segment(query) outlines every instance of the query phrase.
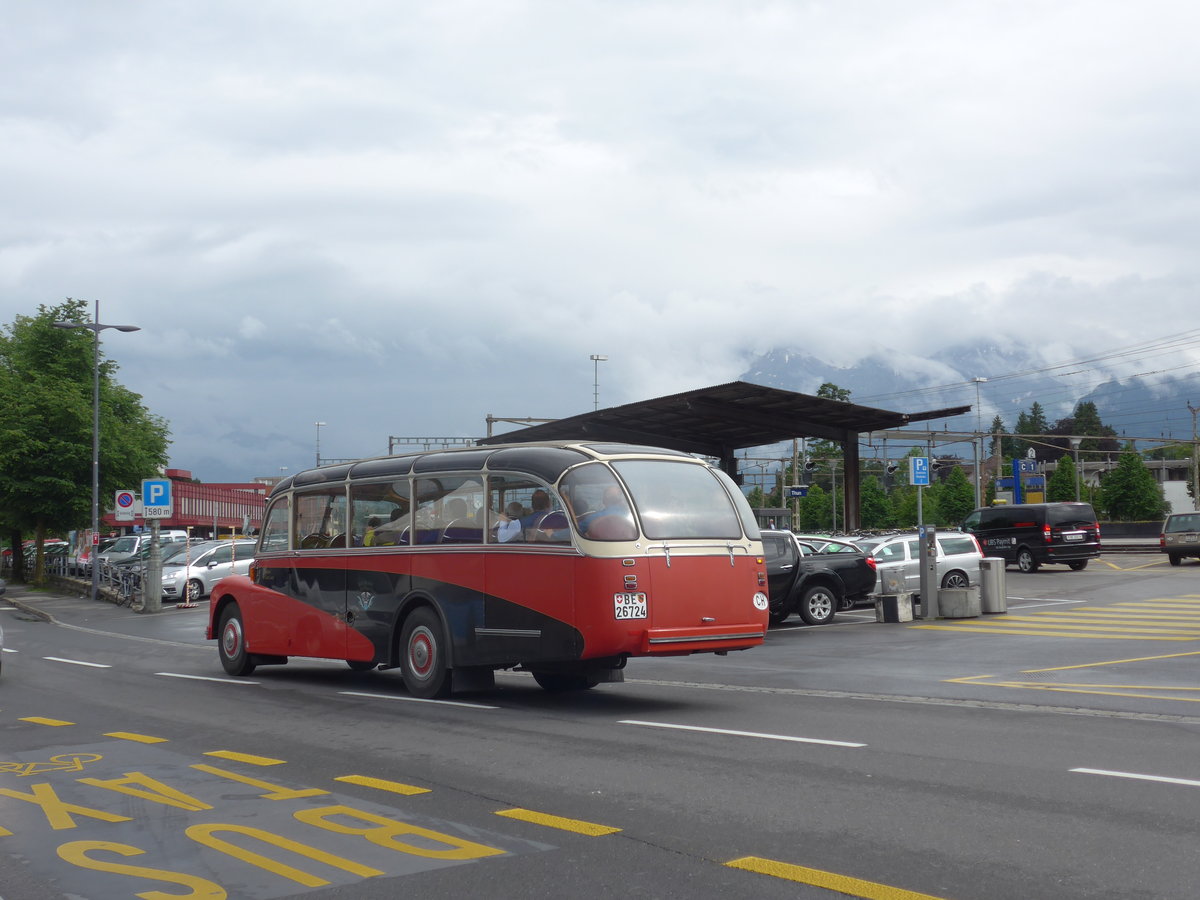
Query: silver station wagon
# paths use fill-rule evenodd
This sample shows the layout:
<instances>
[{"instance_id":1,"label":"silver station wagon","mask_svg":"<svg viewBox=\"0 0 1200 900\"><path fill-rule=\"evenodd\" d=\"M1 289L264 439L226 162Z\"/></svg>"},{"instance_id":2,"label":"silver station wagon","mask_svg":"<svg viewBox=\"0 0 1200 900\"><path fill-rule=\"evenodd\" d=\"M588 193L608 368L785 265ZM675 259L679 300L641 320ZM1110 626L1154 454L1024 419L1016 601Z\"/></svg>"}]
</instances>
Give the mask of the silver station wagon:
<instances>
[{"instance_id":1,"label":"silver station wagon","mask_svg":"<svg viewBox=\"0 0 1200 900\"><path fill-rule=\"evenodd\" d=\"M919 594L920 576L919 537L915 532L887 536L858 539L855 543L876 560L878 575L876 591L882 593L886 573L899 570L903 576L904 590ZM980 561L984 557L973 535L955 532L936 533L938 549L936 568L940 588L963 588L980 583Z\"/></svg>"}]
</instances>

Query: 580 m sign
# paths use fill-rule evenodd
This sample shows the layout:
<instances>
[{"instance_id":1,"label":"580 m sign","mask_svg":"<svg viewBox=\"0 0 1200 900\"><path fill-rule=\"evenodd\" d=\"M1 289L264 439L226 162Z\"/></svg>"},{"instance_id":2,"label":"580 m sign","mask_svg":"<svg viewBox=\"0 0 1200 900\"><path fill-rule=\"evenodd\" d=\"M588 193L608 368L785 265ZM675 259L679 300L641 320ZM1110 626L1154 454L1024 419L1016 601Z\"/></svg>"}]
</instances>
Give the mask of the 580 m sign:
<instances>
[{"instance_id":1,"label":"580 m sign","mask_svg":"<svg viewBox=\"0 0 1200 900\"><path fill-rule=\"evenodd\" d=\"M551 848L397 809L369 799L336 794L323 787L291 785L261 778L263 768L282 765L284 761L223 751L204 754L214 762L193 762L135 739L28 752L0 762L0 851L25 858L63 894L92 898L141 897L148 900L280 897L333 885L349 885L365 879L403 875L459 863ZM428 793L422 789L361 775L343 775L333 780L388 798Z\"/></svg>"}]
</instances>

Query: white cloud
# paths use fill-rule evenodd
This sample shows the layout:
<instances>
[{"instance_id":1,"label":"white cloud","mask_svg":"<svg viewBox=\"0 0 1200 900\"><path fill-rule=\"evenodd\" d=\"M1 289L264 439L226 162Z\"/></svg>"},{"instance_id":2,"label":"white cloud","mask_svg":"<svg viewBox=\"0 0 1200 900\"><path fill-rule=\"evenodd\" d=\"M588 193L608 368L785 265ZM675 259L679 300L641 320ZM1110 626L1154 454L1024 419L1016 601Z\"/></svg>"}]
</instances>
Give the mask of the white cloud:
<instances>
[{"instance_id":1,"label":"white cloud","mask_svg":"<svg viewBox=\"0 0 1200 900\"><path fill-rule=\"evenodd\" d=\"M457 0L436 4L275 2L83 7L55 1L10 9L0 51L19 78L1 83L0 321L66 296L101 297L105 317L140 324L144 333L105 342L127 379L174 428L173 463L215 481L307 465L313 421L329 420L321 441L337 457L384 452L388 434L481 434L486 415L561 416L591 408L594 372L589 353L607 353L598 375L604 405L732 380L763 350L803 346L837 366L897 342L932 361L946 345L1000 335L1118 344L1161 334L1192 313L1196 288L1198 127L1189 115L1200 77L1192 44L1200 9L1181 2L974 3L664 2L639 3Z\"/></svg>"}]
</instances>

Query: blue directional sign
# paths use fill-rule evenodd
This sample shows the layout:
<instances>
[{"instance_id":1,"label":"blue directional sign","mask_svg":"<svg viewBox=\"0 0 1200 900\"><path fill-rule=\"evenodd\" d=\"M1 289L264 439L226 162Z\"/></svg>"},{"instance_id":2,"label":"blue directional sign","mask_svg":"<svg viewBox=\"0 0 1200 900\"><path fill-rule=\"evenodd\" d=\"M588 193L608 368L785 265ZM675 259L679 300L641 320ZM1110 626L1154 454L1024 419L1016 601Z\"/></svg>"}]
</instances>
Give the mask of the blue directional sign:
<instances>
[{"instance_id":1,"label":"blue directional sign","mask_svg":"<svg viewBox=\"0 0 1200 900\"><path fill-rule=\"evenodd\" d=\"M808 486L788 486L788 496L791 498L803 498L807 496L808 490Z\"/></svg>"},{"instance_id":2,"label":"blue directional sign","mask_svg":"<svg viewBox=\"0 0 1200 900\"><path fill-rule=\"evenodd\" d=\"M171 483L169 479L150 479L142 481L143 517L148 518L169 518L172 514L172 496Z\"/></svg>"},{"instance_id":3,"label":"blue directional sign","mask_svg":"<svg viewBox=\"0 0 1200 900\"><path fill-rule=\"evenodd\" d=\"M915 486L928 486L930 483L930 461L928 457L910 457L910 483Z\"/></svg>"}]
</instances>

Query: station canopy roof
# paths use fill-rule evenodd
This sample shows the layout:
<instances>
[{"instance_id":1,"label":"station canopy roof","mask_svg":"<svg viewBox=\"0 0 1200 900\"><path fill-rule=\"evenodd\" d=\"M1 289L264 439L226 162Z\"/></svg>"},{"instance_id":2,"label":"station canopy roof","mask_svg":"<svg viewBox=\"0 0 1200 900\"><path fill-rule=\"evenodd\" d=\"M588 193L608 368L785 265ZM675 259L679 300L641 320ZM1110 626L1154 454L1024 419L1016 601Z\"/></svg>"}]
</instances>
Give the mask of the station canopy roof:
<instances>
[{"instance_id":1,"label":"station canopy roof","mask_svg":"<svg viewBox=\"0 0 1200 900\"><path fill-rule=\"evenodd\" d=\"M729 458L736 449L762 446L798 438L816 438L837 441L856 440L859 434L904 427L913 423L955 416L971 411L968 405L911 413L886 410L737 381L720 385L598 410L481 439L482 444L566 440L611 441L664 447L718 458Z\"/></svg>"}]
</instances>

